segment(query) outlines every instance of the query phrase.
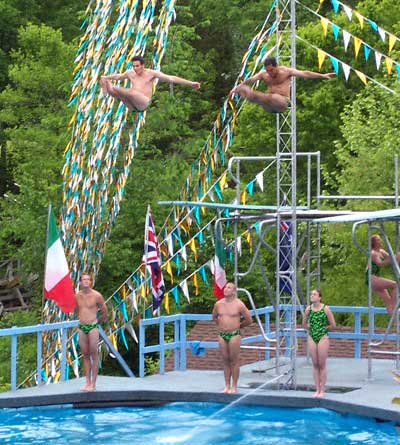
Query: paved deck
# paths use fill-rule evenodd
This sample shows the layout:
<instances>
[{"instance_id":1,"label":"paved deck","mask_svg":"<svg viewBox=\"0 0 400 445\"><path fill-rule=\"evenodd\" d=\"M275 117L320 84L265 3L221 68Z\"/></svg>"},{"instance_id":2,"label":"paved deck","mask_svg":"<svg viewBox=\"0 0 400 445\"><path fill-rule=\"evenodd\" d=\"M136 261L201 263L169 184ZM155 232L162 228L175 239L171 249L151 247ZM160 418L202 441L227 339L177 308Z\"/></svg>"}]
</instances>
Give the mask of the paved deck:
<instances>
[{"instance_id":1,"label":"paved deck","mask_svg":"<svg viewBox=\"0 0 400 445\"><path fill-rule=\"evenodd\" d=\"M297 362L297 389L274 389L267 385L260 386L277 377L272 367L274 362L259 362L241 367L238 395L222 394L223 382L222 371L200 371L170 372L164 375L155 375L142 378L99 376L96 391L88 393L79 391L85 382L83 378L76 379L56 384L0 393L0 407L20 407L46 405L71 404L75 406L103 406L131 404L143 405L173 401L201 401L230 403L234 400L239 403L297 407L322 407L345 413L351 413L373 417L378 419L394 421L400 426L400 404L395 399L400 397L400 385L393 380L392 373L395 369L394 360L374 360L372 368L372 380L367 380L367 360L328 358L328 386L326 396L322 399L314 399L312 368L305 358L300 357ZM286 367L284 363L280 369L284 372Z\"/></svg>"}]
</instances>

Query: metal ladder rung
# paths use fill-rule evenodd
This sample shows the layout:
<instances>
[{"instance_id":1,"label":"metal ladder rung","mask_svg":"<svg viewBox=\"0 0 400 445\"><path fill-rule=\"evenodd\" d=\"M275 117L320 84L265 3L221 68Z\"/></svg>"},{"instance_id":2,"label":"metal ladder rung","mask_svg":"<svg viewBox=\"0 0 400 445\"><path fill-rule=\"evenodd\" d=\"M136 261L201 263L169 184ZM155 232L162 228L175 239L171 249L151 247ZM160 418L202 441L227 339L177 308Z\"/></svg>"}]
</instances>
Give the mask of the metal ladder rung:
<instances>
[{"instance_id":1,"label":"metal ladder rung","mask_svg":"<svg viewBox=\"0 0 400 445\"><path fill-rule=\"evenodd\" d=\"M386 351L374 350L370 350L370 353L386 355L391 355L400 356L400 351Z\"/></svg>"},{"instance_id":2,"label":"metal ladder rung","mask_svg":"<svg viewBox=\"0 0 400 445\"><path fill-rule=\"evenodd\" d=\"M263 346L258 346L244 345L239 347L241 347L241 349L247 349L264 350L269 350L276 351L277 348L275 347L269 346L271 347ZM279 349L283 349L285 348L281 348Z\"/></svg>"}]
</instances>

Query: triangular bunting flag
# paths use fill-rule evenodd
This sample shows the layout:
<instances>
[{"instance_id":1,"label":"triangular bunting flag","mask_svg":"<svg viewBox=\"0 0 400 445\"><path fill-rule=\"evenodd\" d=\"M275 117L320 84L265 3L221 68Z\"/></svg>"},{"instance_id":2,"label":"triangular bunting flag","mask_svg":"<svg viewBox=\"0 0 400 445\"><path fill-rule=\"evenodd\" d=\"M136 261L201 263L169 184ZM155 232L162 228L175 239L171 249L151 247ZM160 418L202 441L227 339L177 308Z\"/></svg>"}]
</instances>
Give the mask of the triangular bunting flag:
<instances>
[{"instance_id":1,"label":"triangular bunting flag","mask_svg":"<svg viewBox=\"0 0 400 445\"><path fill-rule=\"evenodd\" d=\"M385 41L386 35L386 31L380 27L378 27L378 32L383 42Z\"/></svg>"},{"instance_id":2,"label":"triangular bunting flag","mask_svg":"<svg viewBox=\"0 0 400 445\"><path fill-rule=\"evenodd\" d=\"M340 29L340 27L334 23L331 23L333 33L335 40L337 40L339 35Z\"/></svg>"},{"instance_id":3,"label":"triangular bunting flag","mask_svg":"<svg viewBox=\"0 0 400 445\"><path fill-rule=\"evenodd\" d=\"M343 62L341 62L342 66L342 67L346 81L348 81L348 80L350 73L351 67Z\"/></svg>"},{"instance_id":4,"label":"triangular bunting flag","mask_svg":"<svg viewBox=\"0 0 400 445\"><path fill-rule=\"evenodd\" d=\"M327 33L329 22L330 21L326 18L321 16L320 18L321 22L321 27L322 25L324 35L326 38L327 34Z\"/></svg>"},{"instance_id":5,"label":"triangular bunting flag","mask_svg":"<svg viewBox=\"0 0 400 445\"><path fill-rule=\"evenodd\" d=\"M390 34L389 35L389 54L392 51L397 39L394 35Z\"/></svg>"},{"instance_id":6,"label":"triangular bunting flag","mask_svg":"<svg viewBox=\"0 0 400 445\"><path fill-rule=\"evenodd\" d=\"M261 191L264 191L264 185L263 176L263 172L261 172L257 174L256 177L257 184L259 185Z\"/></svg>"},{"instance_id":7,"label":"triangular bunting flag","mask_svg":"<svg viewBox=\"0 0 400 445\"><path fill-rule=\"evenodd\" d=\"M365 60L367 61L369 57L371 49L368 45L363 42L363 47Z\"/></svg>"},{"instance_id":8,"label":"triangular bunting flag","mask_svg":"<svg viewBox=\"0 0 400 445\"><path fill-rule=\"evenodd\" d=\"M339 60L332 56L328 56L330 57L330 61L334 70L337 76L339 73Z\"/></svg>"},{"instance_id":9,"label":"triangular bunting flag","mask_svg":"<svg viewBox=\"0 0 400 445\"><path fill-rule=\"evenodd\" d=\"M357 70L353 70L355 71L357 75L364 84L367 85L367 79L365 75L361 72Z\"/></svg>"},{"instance_id":10,"label":"triangular bunting flag","mask_svg":"<svg viewBox=\"0 0 400 445\"><path fill-rule=\"evenodd\" d=\"M352 35L348 32L344 30L343 31L343 38L345 51L347 51L348 46L351 36Z\"/></svg>"},{"instance_id":11,"label":"triangular bunting flag","mask_svg":"<svg viewBox=\"0 0 400 445\"><path fill-rule=\"evenodd\" d=\"M349 7L343 4L340 6L342 6L347 16L349 21L353 20L352 19L352 9Z\"/></svg>"},{"instance_id":12,"label":"triangular bunting flag","mask_svg":"<svg viewBox=\"0 0 400 445\"><path fill-rule=\"evenodd\" d=\"M385 57L385 62L388 74L391 74L393 66L393 59L389 58L390 57Z\"/></svg>"},{"instance_id":13,"label":"triangular bunting flag","mask_svg":"<svg viewBox=\"0 0 400 445\"><path fill-rule=\"evenodd\" d=\"M375 51L375 58L377 70L381 69L380 68L382 56L382 54L377 51Z\"/></svg>"},{"instance_id":14,"label":"triangular bunting flag","mask_svg":"<svg viewBox=\"0 0 400 445\"><path fill-rule=\"evenodd\" d=\"M320 70L322 66L326 56L326 54L323 50L319 49L317 50L318 58L318 66Z\"/></svg>"},{"instance_id":15,"label":"triangular bunting flag","mask_svg":"<svg viewBox=\"0 0 400 445\"><path fill-rule=\"evenodd\" d=\"M355 57L357 58L361 47L362 41L362 40L356 37L354 37L354 43L355 53Z\"/></svg>"},{"instance_id":16,"label":"triangular bunting flag","mask_svg":"<svg viewBox=\"0 0 400 445\"><path fill-rule=\"evenodd\" d=\"M364 17L359 13L358 12L354 11L354 13L356 16L360 24L361 29L363 29L364 23Z\"/></svg>"}]
</instances>

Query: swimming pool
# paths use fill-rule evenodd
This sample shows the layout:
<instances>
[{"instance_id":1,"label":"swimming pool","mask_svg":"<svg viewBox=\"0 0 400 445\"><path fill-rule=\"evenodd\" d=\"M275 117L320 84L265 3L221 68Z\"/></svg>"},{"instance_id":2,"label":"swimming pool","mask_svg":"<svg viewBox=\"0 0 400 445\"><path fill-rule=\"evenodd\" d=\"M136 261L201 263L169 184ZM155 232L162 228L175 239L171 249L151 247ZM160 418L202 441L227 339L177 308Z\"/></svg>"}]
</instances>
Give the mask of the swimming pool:
<instances>
[{"instance_id":1,"label":"swimming pool","mask_svg":"<svg viewBox=\"0 0 400 445\"><path fill-rule=\"evenodd\" d=\"M351 415L345 415L319 408L305 409L273 408L269 407L236 405L220 411L226 406L216 403L193 403L179 402L156 407L128 407L85 409L75 409L70 406L37 407L18 409L0 409L0 444L34 445L47 443L53 445L107 445L121 444L138 445L173 444L208 445L314 445L392 445L400 443L393 424Z\"/></svg>"}]
</instances>

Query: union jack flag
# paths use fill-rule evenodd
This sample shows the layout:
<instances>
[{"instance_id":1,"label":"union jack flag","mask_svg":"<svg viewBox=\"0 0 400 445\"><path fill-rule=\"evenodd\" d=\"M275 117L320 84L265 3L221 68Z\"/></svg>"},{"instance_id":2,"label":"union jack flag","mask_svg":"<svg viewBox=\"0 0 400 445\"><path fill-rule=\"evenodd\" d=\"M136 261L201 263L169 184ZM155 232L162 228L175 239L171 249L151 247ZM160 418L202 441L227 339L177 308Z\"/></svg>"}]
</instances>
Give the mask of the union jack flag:
<instances>
[{"instance_id":1,"label":"union jack flag","mask_svg":"<svg viewBox=\"0 0 400 445\"><path fill-rule=\"evenodd\" d=\"M161 267L161 258L156 233L151 213L150 206L148 206L145 227L145 237L143 261L147 272L151 279L151 287L153 311L159 308L165 293L165 287Z\"/></svg>"}]
</instances>

